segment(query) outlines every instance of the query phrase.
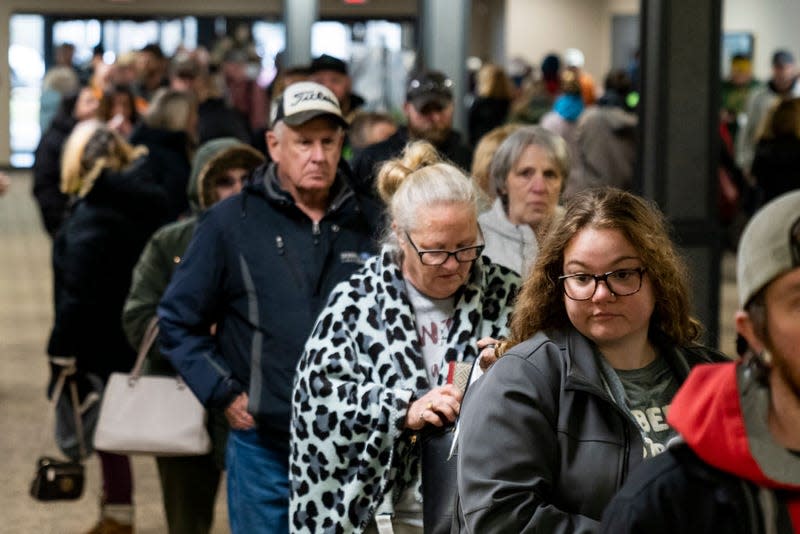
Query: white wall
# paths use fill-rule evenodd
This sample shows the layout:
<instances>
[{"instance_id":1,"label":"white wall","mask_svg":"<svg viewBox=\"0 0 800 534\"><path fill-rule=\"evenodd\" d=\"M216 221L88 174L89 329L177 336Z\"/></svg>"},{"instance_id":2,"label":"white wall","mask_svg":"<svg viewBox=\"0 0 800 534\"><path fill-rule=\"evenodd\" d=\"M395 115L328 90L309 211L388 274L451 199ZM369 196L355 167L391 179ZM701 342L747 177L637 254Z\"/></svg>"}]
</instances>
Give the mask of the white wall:
<instances>
[{"instance_id":1,"label":"white wall","mask_svg":"<svg viewBox=\"0 0 800 534\"><path fill-rule=\"evenodd\" d=\"M723 32L750 32L754 34L755 40L754 73L761 80L770 78L770 62L773 51L778 48L785 48L791 51L800 62L800 0L723 0Z\"/></svg>"},{"instance_id":2,"label":"white wall","mask_svg":"<svg viewBox=\"0 0 800 534\"><path fill-rule=\"evenodd\" d=\"M538 66L545 55L551 52L562 54L566 48L578 48L584 53L586 61L585 68L600 84L611 64L611 18L618 14L635 14L639 12L639 0L508 0L506 12L506 53L508 59L518 56Z\"/></svg>"}]
</instances>

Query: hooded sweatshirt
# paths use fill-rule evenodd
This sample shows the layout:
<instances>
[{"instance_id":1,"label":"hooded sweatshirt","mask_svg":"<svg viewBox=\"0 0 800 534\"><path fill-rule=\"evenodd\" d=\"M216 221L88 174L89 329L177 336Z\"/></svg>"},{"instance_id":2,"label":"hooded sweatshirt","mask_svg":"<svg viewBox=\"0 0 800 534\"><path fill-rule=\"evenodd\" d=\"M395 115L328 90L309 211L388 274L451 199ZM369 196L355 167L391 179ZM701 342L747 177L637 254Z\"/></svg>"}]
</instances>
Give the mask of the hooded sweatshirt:
<instances>
[{"instance_id":1,"label":"hooded sweatshirt","mask_svg":"<svg viewBox=\"0 0 800 534\"><path fill-rule=\"evenodd\" d=\"M754 376L758 372L750 366L733 362L720 364L700 365L695 367L673 400L667 419L697 456L710 466L764 488L784 491L784 496L795 533L800 531L800 457L775 442L767 426L770 392L768 386Z\"/></svg>"},{"instance_id":2,"label":"hooded sweatshirt","mask_svg":"<svg viewBox=\"0 0 800 534\"><path fill-rule=\"evenodd\" d=\"M263 161L263 157L255 150L234 138L219 138L203 144L195 154L191 177L187 186L187 198L192 211L192 216L167 225L158 230L148 242L134 270L130 290L123 309L122 324L129 342L133 347L138 347L144 336L148 324L156 312L156 307L187 248L197 224L197 215L217 201L213 182L225 169L236 168L253 169ZM160 374L173 374L173 369L160 354L155 343L148 355L148 372Z\"/></svg>"}]
</instances>

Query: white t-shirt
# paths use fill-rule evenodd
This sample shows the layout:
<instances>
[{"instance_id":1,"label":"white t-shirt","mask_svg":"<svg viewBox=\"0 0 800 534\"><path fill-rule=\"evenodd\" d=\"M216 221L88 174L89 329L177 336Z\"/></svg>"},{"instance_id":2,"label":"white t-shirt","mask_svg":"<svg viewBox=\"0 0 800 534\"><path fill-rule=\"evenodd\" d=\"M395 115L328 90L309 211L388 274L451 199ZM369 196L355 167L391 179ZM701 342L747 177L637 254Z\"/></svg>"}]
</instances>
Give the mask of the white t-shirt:
<instances>
[{"instance_id":1,"label":"white t-shirt","mask_svg":"<svg viewBox=\"0 0 800 534\"><path fill-rule=\"evenodd\" d=\"M448 347L448 338L453 321L454 305L454 297L439 299L428 297L417 290L410 281L406 280L406 286L411 304L415 315L418 337L431 387L438 386L444 355Z\"/></svg>"}]
</instances>

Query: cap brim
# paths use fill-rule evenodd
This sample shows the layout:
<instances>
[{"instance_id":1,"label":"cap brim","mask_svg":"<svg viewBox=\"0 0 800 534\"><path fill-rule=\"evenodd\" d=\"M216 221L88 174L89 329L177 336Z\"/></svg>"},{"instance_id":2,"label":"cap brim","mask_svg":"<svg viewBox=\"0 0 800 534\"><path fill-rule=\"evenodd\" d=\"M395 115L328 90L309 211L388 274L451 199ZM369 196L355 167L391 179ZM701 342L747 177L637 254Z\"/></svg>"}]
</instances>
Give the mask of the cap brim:
<instances>
[{"instance_id":1,"label":"cap brim","mask_svg":"<svg viewBox=\"0 0 800 534\"><path fill-rule=\"evenodd\" d=\"M442 108L446 108L451 103L452 99L449 97L443 95L432 93L427 93L429 94L419 95L409 100L415 108L420 111L427 106L432 105L436 105Z\"/></svg>"},{"instance_id":2,"label":"cap brim","mask_svg":"<svg viewBox=\"0 0 800 534\"><path fill-rule=\"evenodd\" d=\"M286 124L293 127L300 126L316 118L323 117L327 117L329 118L344 128L348 128L349 125L345 119L339 115L331 112L319 110L305 110L280 119Z\"/></svg>"}]
</instances>

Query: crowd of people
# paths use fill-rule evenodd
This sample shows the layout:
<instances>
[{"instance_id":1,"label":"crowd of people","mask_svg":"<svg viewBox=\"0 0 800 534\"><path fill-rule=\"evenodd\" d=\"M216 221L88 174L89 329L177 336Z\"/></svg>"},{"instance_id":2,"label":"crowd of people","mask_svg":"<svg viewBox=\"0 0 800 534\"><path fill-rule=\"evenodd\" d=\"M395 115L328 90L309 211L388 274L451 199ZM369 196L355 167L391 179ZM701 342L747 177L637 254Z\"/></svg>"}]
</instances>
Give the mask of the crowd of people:
<instances>
[{"instance_id":1,"label":"crowd of people","mask_svg":"<svg viewBox=\"0 0 800 534\"><path fill-rule=\"evenodd\" d=\"M772 97L748 80L738 102L730 146L740 145L755 120L763 121L750 167L733 183L738 191L754 193L737 260L741 310L735 320L746 354L738 363L700 343L703 327L692 315L688 271L660 208L635 194L636 80L620 69L610 72L599 90L575 48L543 58L540 75L509 76L496 64L479 70L466 136L454 129L454 81L443 72L421 69L409 74L401 123L387 112L365 109L344 60L323 54L304 67L281 68L268 88L248 84L246 46L217 55L182 49L170 59L154 44L108 65L100 61L82 79L61 65L47 91L63 90L36 152L33 191L53 246L55 318L47 349L51 358L75 357L84 395L115 371L128 371L152 319L159 320L159 342L148 354L147 373L179 375L206 408L212 451L204 456L156 457L169 533L209 533L221 477L225 475L231 532L432 532L434 519L460 532L688 532L729 518L708 487L724 488L733 503L748 501L748 521L799 530L797 452L800 446L791 418L799 409L797 357L800 291L800 187L791 168L800 134L800 112L785 71L794 59L786 50L775 53ZM100 519L89 533L133 533L133 476L127 456L99 450L103 488ZM740 431L729 439L707 420L724 416ZM695 513L674 513L679 497L685 510L707 503ZM708 449L729 451L721 460Z\"/></svg>"}]
</instances>

